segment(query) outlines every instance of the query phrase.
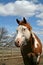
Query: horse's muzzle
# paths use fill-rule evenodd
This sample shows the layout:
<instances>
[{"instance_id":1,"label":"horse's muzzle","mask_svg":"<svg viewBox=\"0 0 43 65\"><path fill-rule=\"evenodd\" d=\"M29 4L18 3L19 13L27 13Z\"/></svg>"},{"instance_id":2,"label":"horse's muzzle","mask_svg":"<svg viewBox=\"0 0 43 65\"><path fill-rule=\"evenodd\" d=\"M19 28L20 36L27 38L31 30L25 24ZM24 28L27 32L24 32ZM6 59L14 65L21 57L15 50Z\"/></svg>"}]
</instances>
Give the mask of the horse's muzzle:
<instances>
[{"instance_id":1,"label":"horse's muzzle","mask_svg":"<svg viewBox=\"0 0 43 65\"><path fill-rule=\"evenodd\" d=\"M21 47L19 45L19 41L17 42L15 42L15 46L17 47Z\"/></svg>"}]
</instances>

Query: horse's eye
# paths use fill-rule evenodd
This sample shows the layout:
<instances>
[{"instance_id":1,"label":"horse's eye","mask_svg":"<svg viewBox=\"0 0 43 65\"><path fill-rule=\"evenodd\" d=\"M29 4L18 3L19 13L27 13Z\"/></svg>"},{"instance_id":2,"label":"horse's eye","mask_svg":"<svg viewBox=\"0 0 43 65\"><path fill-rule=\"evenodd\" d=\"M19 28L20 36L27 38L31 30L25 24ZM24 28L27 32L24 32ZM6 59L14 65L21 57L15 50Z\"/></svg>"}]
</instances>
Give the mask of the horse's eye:
<instances>
[{"instance_id":1,"label":"horse's eye","mask_svg":"<svg viewBox=\"0 0 43 65\"><path fill-rule=\"evenodd\" d=\"M23 31L27 30L25 29L24 27Z\"/></svg>"}]
</instances>

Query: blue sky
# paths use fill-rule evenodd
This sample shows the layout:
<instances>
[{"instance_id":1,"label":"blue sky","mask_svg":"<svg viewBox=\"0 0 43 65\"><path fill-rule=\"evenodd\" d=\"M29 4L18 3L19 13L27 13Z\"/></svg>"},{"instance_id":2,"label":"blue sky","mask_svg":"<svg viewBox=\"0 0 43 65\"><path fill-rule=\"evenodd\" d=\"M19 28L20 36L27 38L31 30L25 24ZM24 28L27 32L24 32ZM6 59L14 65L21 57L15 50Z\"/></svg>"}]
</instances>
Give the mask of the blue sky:
<instances>
[{"instance_id":1,"label":"blue sky","mask_svg":"<svg viewBox=\"0 0 43 65\"><path fill-rule=\"evenodd\" d=\"M27 20L31 25L33 29L33 30L38 36L41 40L43 44L43 0L20 0L22 1L18 0L0 0L0 27L5 27L9 32L9 34L13 34L14 31L15 33L17 26L16 19L18 18L20 20L24 19L23 18L24 16Z\"/></svg>"}]
</instances>

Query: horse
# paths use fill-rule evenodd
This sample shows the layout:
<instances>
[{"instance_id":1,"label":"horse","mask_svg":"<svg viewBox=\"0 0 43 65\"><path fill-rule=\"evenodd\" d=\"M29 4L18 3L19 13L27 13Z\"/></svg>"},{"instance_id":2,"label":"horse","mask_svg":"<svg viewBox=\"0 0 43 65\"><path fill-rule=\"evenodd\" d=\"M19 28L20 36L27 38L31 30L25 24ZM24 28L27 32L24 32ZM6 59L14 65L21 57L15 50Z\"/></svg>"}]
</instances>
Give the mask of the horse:
<instances>
[{"instance_id":1,"label":"horse","mask_svg":"<svg viewBox=\"0 0 43 65\"><path fill-rule=\"evenodd\" d=\"M16 31L17 31L17 33L15 39L15 45L18 47L20 47L21 53L23 58L24 64L25 65L38 65L40 61L42 50L42 44L40 40L37 35L33 32L32 33L32 28L25 18L24 16L23 19L24 20L19 21L21 20L16 19L17 23L18 23L18 27Z\"/></svg>"}]
</instances>

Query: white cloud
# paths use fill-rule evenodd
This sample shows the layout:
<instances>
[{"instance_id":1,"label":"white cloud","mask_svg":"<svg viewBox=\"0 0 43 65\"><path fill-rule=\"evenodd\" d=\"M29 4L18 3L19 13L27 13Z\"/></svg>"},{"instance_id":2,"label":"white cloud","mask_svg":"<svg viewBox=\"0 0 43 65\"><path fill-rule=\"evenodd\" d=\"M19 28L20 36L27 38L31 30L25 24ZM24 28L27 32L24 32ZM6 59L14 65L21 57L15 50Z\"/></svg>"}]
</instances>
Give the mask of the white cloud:
<instances>
[{"instance_id":1,"label":"white cloud","mask_svg":"<svg viewBox=\"0 0 43 65\"><path fill-rule=\"evenodd\" d=\"M43 26L43 4L35 4L34 2L39 0L33 0L29 1L23 0L21 1L15 1L14 3L12 2L5 4L0 3L0 16L9 16L7 15L18 16L16 15L21 16L26 16L30 17L34 15L39 18L41 19L36 21L37 23L37 25L42 26Z\"/></svg>"},{"instance_id":2,"label":"white cloud","mask_svg":"<svg viewBox=\"0 0 43 65\"><path fill-rule=\"evenodd\" d=\"M0 4L0 15L7 15L5 16L10 15L15 15L26 16L30 16L28 17L35 15L35 13L37 8L37 4L36 6L33 2L25 1L16 1L13 3L8 3L4 5L5 4Z\"/></svg>"},{"instance_id":3,"label":"white cloud","mask_svg":"<svg viewBox=\"0 0 43 65\"><path fill-rule=\"evenodd\" d=\"M36 30L32 31L37 34L38 35L39 35L43 36L43 30L34 31Z\"/></svg>"},{"instance_id":4,"label":"white cloud","mask_svg":"<svg viewBox=\"0 0 43 65\"><path fill-rule=\"evenodd\" d=\"M43 4L39 4L37 8L37 11L40 13L36 14L37 19L38 18L40 19L36 21L37 23L37 25L42 26L43 26Z\"/></svg>"},{"instance_id":5,"label":"white cloud","mask_svg":"<svg viewBox=\"0 0 43 65\"><path fill-rule=\"evenodd\" d=\"M43 31L38 31L37 34L43 35Z\"/></svg>"},{"instance_id":6,"label":"white cloud","mask_svg":"<svg viewBox=\"0 0 43 65\"><path fill-rule=\"evenodd\" d=\"M11 15L12 14L13 16L14 10L14 4L13 3L9 3L7 4L3 5L5 4L0 4L0 15Z\"/></svg>"},{"instance_id":7,"label":"white cloud","mask_svg":"<svg viewBox=\"0 0 43 65\"><path fill-rule=\"evenodd\" d=\"M35 0L27 1L25 0L19 1L20 0L13 2L15 3L12 2L5 4L0 3L0 15L3 15L1 16L6 15L6 16L9 15L15 15L13 16L17 15L22 16L26 16L30 17L34 15L36 15L36 17L38 17L43 18L43 5L41 4L35 4L34 2L39 0Z\"/></svg>"},{"instance_id":8,"label":"white cloud","mask_svg":"<svg viewBox=\"0 0 43 65\"><path fill-rule=\"evenodd\" d=\"M39 20L37 20L37 25L42 26L43 26L43 19Z\"/></svg>"},{"instance_id":9,"label":"white cloud","mask_svg":"<svg viewBox=\"0 0 43 65\"><path fill-rule=\"evenodd\" d=\"M37 0L16 0L19 1L31 1L36 3L37 2L39 1Z\"/></svg>"},{"instance_id":10,"label":"white cloud","mask_svg":"<svg viewBox=\"0 0 43 65\"><path fill-rule=\"evenodd\" d=\"M35 16L38 17L42 19L43 19L43 12L42 12L38 15Z\"/></svg>"},{"instance_id":11,"label":"white cloud","mask_svg":"<svg viewBox=\"0 0 43 65\"><path fill-rule=\"evenodd\" d=\"M39 12L40 13L35 16L38 17L42 19L43 19L43 5L41 4L39 4L37 8L37 12L38 10Z\"/></svg>"},{"instance_id":12,"label":"white cloud","mask_svg":"<svg viewBox=\"0 0 43 65\"><path fill-rule=\"evenodd\" d=\"M39 1L37 0L31 0L32 2L37 3Z\"/></svg>"}]
</instances>

